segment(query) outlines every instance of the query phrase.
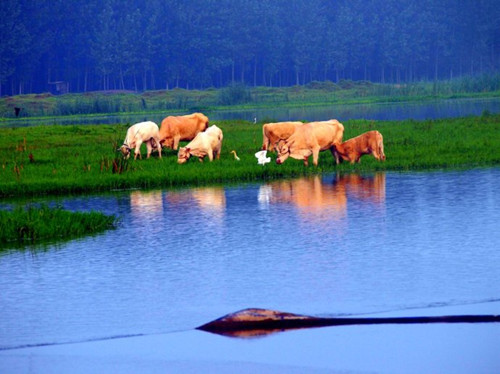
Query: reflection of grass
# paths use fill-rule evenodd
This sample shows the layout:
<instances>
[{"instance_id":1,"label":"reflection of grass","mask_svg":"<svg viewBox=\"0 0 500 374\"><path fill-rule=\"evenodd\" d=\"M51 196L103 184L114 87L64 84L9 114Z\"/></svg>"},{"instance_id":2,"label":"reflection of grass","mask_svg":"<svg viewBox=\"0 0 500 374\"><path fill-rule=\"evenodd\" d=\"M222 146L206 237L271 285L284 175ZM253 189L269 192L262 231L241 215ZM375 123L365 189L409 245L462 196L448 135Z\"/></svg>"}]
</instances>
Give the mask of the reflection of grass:
<instances>
[{"instance_id":1,"label":"reflection of grass","mask_svg":"<svg viewBox=\"0 0 500 374\"><path fill-rule=\"evenodd\" d=\"M179 186L189 186L275 179L332 171L416 170L442 168L460 168L500 165L500 115L485 114L479 117L422 121L374 121L358 120L345 122L344 140L376 128L383 134L387 162L379 163L370 156L363 157L361 164L351 165L346 163L336 166L329 151L321 153L318 168L313 167L305 168L300 161L290 159L282 165L277 165L273 162L264 166L258 165L253 153L260 149L262 142L262 126L244 121L220 121L216 123L224 131L224 137L221 159L209 162L200 163L193 159L183 166L176 163L176 151L164 150L162 160L154 153L150 159L145 159L145 150L143 146L143 160L132 160L120 166L120 157L116 149L123 140L127 129L126 125L48 126L0 129L0 197L51 194L83 193L130 188L149 188ZM231 153L234 148L242 161L236 161Z\"/></svg>"},{"instance_id":2,"label":"reflection of grass","mask_svg":"<svg viewBox=\"0 0 500 374\"><path fill-rule=\"evenodd\" d=\"M4 211L0 210L0 246L14 245L25 243L37 243L41 241L48 240L74 238L103 231L114 227L116 219L114 216L108 216L98 212L74 212L66 211L58 207L52 208L45 205L39 206L31 206L24 208L18 207L10 211Z\"/></svg>"}]
</instances>

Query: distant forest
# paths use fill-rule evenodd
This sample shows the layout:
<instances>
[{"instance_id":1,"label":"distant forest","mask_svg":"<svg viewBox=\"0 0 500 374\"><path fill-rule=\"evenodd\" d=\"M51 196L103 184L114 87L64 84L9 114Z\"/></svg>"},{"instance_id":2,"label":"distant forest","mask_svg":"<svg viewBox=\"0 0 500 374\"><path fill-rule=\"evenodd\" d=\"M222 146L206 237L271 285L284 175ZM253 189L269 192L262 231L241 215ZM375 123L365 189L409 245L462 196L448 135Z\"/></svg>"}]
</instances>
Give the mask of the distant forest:
<instances>
[{"instance_id":1,"label":"distant forest","mask_svg":"<svg viewBox=\"0 0 500 374\"><path fill-rule=\"evenodd\" d=\"M176 88L199 89L228 86L235 81L250 86L285 86L306 84L312 81L366 80L383 83L401 83L425 80L438 80L500 71L500 0L186 0L0 0L0 95L10 95L46 92L82 92L100 90L123 90L144 91Z\"/></svg>"}]
</instances>

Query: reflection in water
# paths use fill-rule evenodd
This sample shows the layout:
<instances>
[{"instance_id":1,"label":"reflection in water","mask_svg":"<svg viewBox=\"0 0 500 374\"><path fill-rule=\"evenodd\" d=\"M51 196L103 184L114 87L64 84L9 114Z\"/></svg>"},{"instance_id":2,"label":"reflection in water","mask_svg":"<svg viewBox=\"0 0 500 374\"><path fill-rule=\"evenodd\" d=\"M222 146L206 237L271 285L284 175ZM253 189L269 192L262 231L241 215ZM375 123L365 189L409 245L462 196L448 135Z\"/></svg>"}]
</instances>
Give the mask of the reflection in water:
<instances>
[{"instance_id":1,"label":"reflection in water","mask_svg":"<svg viewBox=\"0 0 500 374\"><path fill-rule=\"evenodd\" d=\"M171 208L177 208L181 207L185 209L195 207L200 210L197 214L203 215L209 224L221 224L222 219L224 216L226 205L226 199L224 187L202 187L188 190L178 191L170 191L167 193L165 198ZM203 218L198 216L198 219Z\"/></svg>"},{"instance_id":2,"label":"reflection in water","mask_svg":"<svg viewBox=\"0 0 500 374\"><path fill-rule=\"evenodd\" d=\"M197 188L192 190L192 195L195 200L200 208L208 211L217 213L218 215L223 213L225 208L226 203L225 192L223 187L209 187L205 188Z\"/></svg>"},{"instance_id":3,"label":"reflection in water","mask_svg":"<svg viewBox=\"0 0 500 374\"><path fill-rule=\"evenodd\" d=\"M354 198L365 201L371 202L379 206L383 205L385 201L386 189L386 178L385 173L380 172L375 174L372 176L362 176L358 174L347 174L336 177L335 184L338 185L342 185L346 190L349 198Z\"/></svg>"},{"instance_id":4,"label":"reflection in water","mask_svg":"<svg viewBox=\"0 0 500 374\"><path fill-rule=\"evenodd\" d=\"M204 187L200 188L195 188L187 190L177 191L169 191L166 196L166 200L173 205L196 203L196 205L204 211L219 214L223 214L226 204L225 191L223 187Z\"/></svg>"},{"instance_id":5,"label":"reflection in water","mask_svg":"<svg viewBox=\"0 0 500 374\"><path fill-rule=\"evenodd\" d=\"M314 217L316 221L328 221L332 219L337 220L343 219L347 213L347 204L348 198L372 203L379 208L384 206L385 198L385 173L377 173L373 176L364 176L356 174L336 175L331 183L324 183L320 176L308 177L269 183L260 187L258 199L261 208L270 204L283 203L290 203L297 207L301 213Z\"/></svg>"},{"instance_id":6,"label":"reflection in water","mask_svg":"<svg viewBox=\"0 0 500 374\"><path fill-rule=\"evenodd\" d=\"M371 175L332 175L271 183L170 191L126 191L115 194L66 198L62 203L65 208L73 210L98 209L121 218L119 227L98 237L86 237L35 254L25 251L10 251L0 257L0 348L57 342L79 341L135 334L153 334L190 329L230 311L250 307L259 307L293 311L302 314L335 317L386 311L388 316L413 314L413 309L441 305L456 305L454 314L490 314L498 302L498 291L491 285L500 284L500 215L500 168L424 173L390 173ZM490 342L480 342L478 349L492 348Z\"/></svg>"},{"instance_id":7,"label":"reflection in water","mask_svg":"<svg viewBox=\"0 0 500 374\"><path fill-rule=\"evenodd\" d=\"M146 217L157 215L163 211L163 204L162 195L161 191L134 191L130 193L130 206L132 214L138 218L148 218Z\"/></svg>"}]
</instances>

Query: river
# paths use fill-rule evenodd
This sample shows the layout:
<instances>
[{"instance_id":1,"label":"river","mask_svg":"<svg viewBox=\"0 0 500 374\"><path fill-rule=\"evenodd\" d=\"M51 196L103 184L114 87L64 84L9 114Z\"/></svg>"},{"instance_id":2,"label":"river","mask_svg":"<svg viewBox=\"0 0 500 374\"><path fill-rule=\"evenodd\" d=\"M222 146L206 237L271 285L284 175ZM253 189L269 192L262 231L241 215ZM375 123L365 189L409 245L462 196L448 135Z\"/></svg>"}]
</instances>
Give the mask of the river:
<instances>
[{"instance_id":1,"label":"river","mask_svg":"<svg viewBox=\"0 0 500 374\"><path fill-rule=\"evenodd\" d=\"M241 342L193 330L196 326L246 307L259 307L318 316L474 314L497 313L500 302L500 189L500 168L460 171L327 175L276 182L180 190L130 191L113 194L60 199L62 206L74 210L95 209L122 217L118 228L100 235L48 246L5 251L0 254L0 372L43 372L42 367L58 372L75 369L71 364L78 362L83 371L98 366L104 373L114 363L128 373L138 368L132 361L118 359L127 355L158 370L203 372L206 367L216 372L234 372L237 368L267 372L367 372L459 372L495 372L500 366L500 359L495 349L500 331L498 324L443 326L329 328L279 334L275 337Z\"/></svg>"}]
</instances>

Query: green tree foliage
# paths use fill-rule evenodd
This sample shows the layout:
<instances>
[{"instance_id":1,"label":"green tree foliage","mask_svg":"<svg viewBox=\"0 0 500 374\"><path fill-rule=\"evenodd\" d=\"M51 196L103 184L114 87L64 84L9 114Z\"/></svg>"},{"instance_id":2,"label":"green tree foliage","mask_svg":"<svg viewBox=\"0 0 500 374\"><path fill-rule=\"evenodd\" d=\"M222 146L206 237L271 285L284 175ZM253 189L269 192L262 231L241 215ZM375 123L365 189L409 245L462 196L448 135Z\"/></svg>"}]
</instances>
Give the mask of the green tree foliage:
<instances>
[{"instance_id":1,"label":"green tree foliage","mask_svg":"<svg viewBox=\"0 0 500 374\"><path fill-rule=\"evenodd\" d=\"M457 6L456 0L306 0L85 0L2 0L0 4L2 19L0 26L0 94L38 93L53 90L57 81L67 82L70 92L83 92L93 90L128 90L139 91L170 88L194 88L221 87L237 83L249 86L287 86L315 81L368 80L377 82L396 83L453 78L460 76L496 72L500 69L500 2L496 0L464 0Z\"/></svg>"}]
</instances>

